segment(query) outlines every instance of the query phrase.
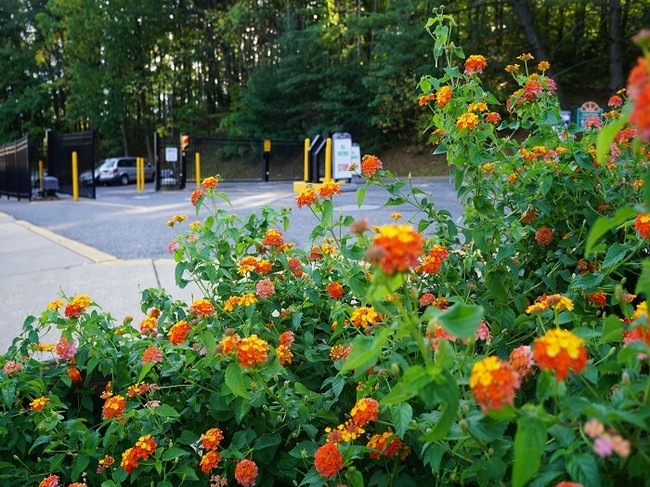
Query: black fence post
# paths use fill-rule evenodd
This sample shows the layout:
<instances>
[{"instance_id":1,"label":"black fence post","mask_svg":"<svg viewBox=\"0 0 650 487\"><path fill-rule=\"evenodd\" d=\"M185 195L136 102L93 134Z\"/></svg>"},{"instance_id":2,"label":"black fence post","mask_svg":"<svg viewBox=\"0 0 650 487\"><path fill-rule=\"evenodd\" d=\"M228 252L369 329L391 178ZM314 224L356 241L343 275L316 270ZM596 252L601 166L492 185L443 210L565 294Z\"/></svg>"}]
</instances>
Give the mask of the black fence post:
<instances>
[{"instance_id":1,"label":"black fence post","mask_svg":"<svg viewBox=\"0 0 650 487\"><path fill-rule=\"evenodd\" d=\"M159 134L156 132L154 132L153 140L154 154L155 180L154 186L156 192L160 191L161 187L161 170L160 145Z\"/></svg>"},{"instance_id":2,"label":"black fence post","mask_svg":"<svg viewBox=\"0 0 650 487\"><path fill-rule=\"evenodd\" d=\"M269 182L270 174L270 166L271 144L271 139L264 139L263 152L264 169L263 180L265 182Z\"/></svg>"}]
</instances>

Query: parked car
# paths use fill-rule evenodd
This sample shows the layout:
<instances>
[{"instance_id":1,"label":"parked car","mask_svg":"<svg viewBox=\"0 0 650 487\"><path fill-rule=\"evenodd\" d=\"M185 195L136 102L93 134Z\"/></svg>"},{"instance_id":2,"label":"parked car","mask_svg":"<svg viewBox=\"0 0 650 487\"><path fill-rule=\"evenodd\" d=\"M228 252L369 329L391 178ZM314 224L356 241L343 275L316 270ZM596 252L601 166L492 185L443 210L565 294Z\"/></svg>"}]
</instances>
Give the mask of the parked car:
<instances>
[{"instance_id":1,"label":"parked car","mask_svg":"<svg viewBox=\"0 0 650 487\"><path fill-rule=\"evenodd\" d=\"M99 161L101 162L97 163L93 171L89 170L82 172L79 177L79 180L82 185L88 186L92 185L92 178L94 177L96 183L98 183L99 177L99 170L101 166L104 161Z\"/></svg>"},{"instance_id":2,"label":"parked car","mask_svg":"<svg viewBox=\"0 0 650 487\"><path fill-rule=\"evenodd\" d=\"M136 181L136 157L118 157L102 160L99 169L99 174L97 182L101 184L112 184L118 182L123 185ZM144 168L145 181L153 181L155 178L155 168L149 163L145 163Z\"/></svg>"}]
</instances>

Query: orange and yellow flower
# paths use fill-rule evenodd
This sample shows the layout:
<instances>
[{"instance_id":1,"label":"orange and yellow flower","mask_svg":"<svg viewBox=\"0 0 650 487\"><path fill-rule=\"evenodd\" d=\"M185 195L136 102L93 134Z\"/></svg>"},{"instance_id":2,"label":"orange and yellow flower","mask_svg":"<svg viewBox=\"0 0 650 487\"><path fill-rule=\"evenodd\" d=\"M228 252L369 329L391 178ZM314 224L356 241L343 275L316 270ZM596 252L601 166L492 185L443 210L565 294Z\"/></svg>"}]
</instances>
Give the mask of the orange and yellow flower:
<instances>
[{"instance_id":1,"label":"orange and yellow flower","mask_svg":"<svg viewBox=\"0 0 650 487\"><path fill-rule=\"evenodd\" d=\"M279 345L276 349L276 355L278 358L280 364L284 366L292 363L293 353L290 348L285 345Z\"/></svg>"},{"instance_id":2,"label":"orange and yellow flower","mask_svg":"<svg viewBox=\"0 0 650 487\"><path fill-rule=\"evenodd\" d=\"M510 366L509 363L494 356L490 356L475 363L473 367L469 382L470 388L475 399L484 413L493 410L497 411L502 409L506 405L512 405L514 401L516 391L520 385L519 377Z\"/></svg>"},{"instance_id":3,"label":"orange and yellow flower","mask_svg":"<svg viewBox=\"0 0 650 487\"><path fill-rule=\"evenodd\" d=\"M319 447L315 454L314 463L316 469L320 475L326 478L331 478L336 477L338 473L343 467L343 455L339 450L337 443L327 443L320 447Z\"/></svg>"},{"instance_id":4,"label":"orange and yellow flower","mask_svg":"<svg viewBox=\"0 0 650 487\"><path fill-rule=\"evenodd\" d=\"M262 245L280 248L284 246L284 240L281 232L276 229L268 229L265 234L265 236L262 241Z\"/></svg>"},{"instance_id":5,"label":"orange and yellow flower","mask_svg":"<svg viewBox=\"0 0 650 487\"><path fill-rule=\"evenodd\" d=\"M49 398L45 397L41 397L37 398L32 401L31 402L29 407L30 411L36 411L41 412L44 408L50 401Z\"/></svg>"},{"instance_id":6,"label":"orange and yellow flower","mask_svg":"<svg viewBox=\"0 0 650 487\"><path fill-rule=\"evenodd\" d=\"M58 487L60 486L59 481L59 476L55 475L50 475L46 477L39 483L39 487Z\"/></svg>"},{"instance_id":7,"label":"orange and yellow flower","mask_svg":"<svg viewBox=\"0 0 650 487\"><path fill-rule=\"evenodd\" d=\"M299 209L305 206L309 206L318 201L318 196L314 189L308 188L299 193L299 194L296 198L296 203Z\"/></svg>"},{"instance_id":8,"label":"orange and yellow flower","mask_svg":"<svg viewBox=\"0 0 650 487\"><path fill-rule=\"evenodd\" d=\"M380 317L374 307L370 306L366 307L361 307L357 308L352 312L350 320L352 324L356 327L362 327L371 326L380 321Z\"/></svg>"},{"instance_id":9,"label":"orange and yellow flower","mask_svg":"<svg viewBox=\"0 0 650 487\"><path fill-rule=\"evenodd\" d=\"M200 462L200 467L201 471L207 474L213 469L217 467L221 460L221 454L217 451L209 451L203 455Z\"/></svg>"},{"instance_id":10,"label":"orange and yellow flower","mask_svg":"<svg viewBox=\"0 0 650 487\"><path fill-rule=\"evenodd\" d=\"M173 345L177 345L184 342L188 335L190 331L191 327L187 321L181 320L173 325L170 329L168 333L168 339Z\"/></svg>"},{"instance_id":11,"label":"orange and yellow flower","mask_svg":"<svg viewBox=\"0 0 650 487\"><path fill-rule=\"evenodd\" d=\"M373 176L377 171L383 168L383 164L380 159L373 155L364 155L361 162L361 171L363 176L368 178Z\"/></svg>"},{"instance_id":12,"label":"orange and yellow flower","mask_svg":"<svg viewBox=\"0 0 650 487\"><path fill-rule=\"evenodd\" d=\"M213 176L209 176L211 177L204 178L202 181L201 186L206 190L212 189L217 187L219 182L217 178Z\"/></svg>"},{"instance_id":13,"label":"orange and yellow flower","mask_svg":"<svg viewBox=\"0 0 650 487\"><path fill-rule=\"evenodd\" d=\"M340 283L336 282L332 282L328 284L326 289L328 294L331 298L336 300L340 299L343 295L344 290L342 285Z\"/></svg>"},{"instance_id":14,"label":"orange and yellow flower","mask_svg":"<svg viewBox=\"0 0 650 487\"><path fill-rule=\"evenodd\" d=\"M353 421L358 425L362 427L371 422L377 421L379 413L379 403L375 399L366 397L357 401L350 414Z\"/></svg>"},{"instance_id":15,"label":"orange and yellow flower","mask_svg":"<svg viewBox=\"0 0 650 487\"><path fill-rule=\"evenodd\" d=\"M242 367L253 367L258 364L265 363L268 359L267 353L269 348L267 343L256 335L252 335L240 341L237 350L237 356Z\"/></svg>"},{"instance_id":16,"label":"orange and yellow flower","mask_svg":"<svg viewBox=\"0 0 650 487\"><path fill-rule=\"evenodd\" d=\"M202 445L205 450L216 450L220 444L223 439L223 431L219 428L210 428L204 435L202 439Z\"/></svg>"},{"instance_id":17,"label":"orange and yellow flower","mask_svg":"<svg viewBox=\"0 0 650 487\"><path fill-rule=\"evenodd\" d=\"M152 363L158 363L162 361L163 357L162 352L158 347L150 346L143 352L142 361L143 364Z\"/></svg>"},{"instance_id":18,"label":"orange and yellow flower","mask_svg":"<svg viewBox=\"0 0 650 487\"><path fill-rule=\"evenodd\" d=\"M241 276L247 274L252 271L255 267L257 263L257 258L253 256L245 256L241 261L238 267L238 272Z\"/></svg>"},{"instance_id":19,"label":"orange and yellow flower","mask_svg":"<svg viewBox=\"0 0 650 487\"><path fill-rule=\"evenodd\" d=\"M442 86L436 94L435 99L436 97L437 104L439 108L443 108L451 100L452 94L452 88L449 86Z\"/></svg>"},{"instance_id":20,"label":"orange and yellow flower","mask_svg":"<svg viewBox=\"0 0 650 487\"><path fill-rule=\"evenodd\" d=\"M197 299L192 303L191 308L196 314L199 318L212 316L215 311L213 303L207 299Z\"/></svg>"},{"instance_id":21,"label":"orange and yellow flower","mask_svg":"<svg viewBox=\"0 0 650 487\"><path fill-rule=\"evenodd\" d=\"M635 229L643 239L650 239L650 213L641 213L636 217L635 224Z\"/></svg>"},{"instance_id":22,"label":"orange and yellow flower","mask_svg":"<svg viewBox=\"0 0 650 487\"><path fill-rule=\"evenodd\" d=\"M379 460L383 456L389 458L393 458L399 455L403 460L409 454L410 448L405 445L391 430L389 430L381 434L374 434L369 440L366 446L376 451L369 452L369 457Z\"/></svg>"},{"instance_id":23,"label":"orange and yellow flower","mask_svg":"<svg viewBox=\"0 0 650 487\"><path fill-rule=\"evenodd\" d=\"M557 328L550 330L544 335L536 339L534 343L534 359L539 368L543 370L550 370L555 372L557 380L564 380L569 374L570 369L577 374L586 366L587 360L587 352L584 346L584 341L570 331Z\"/></svg>"},{"instance_id":24,"label":"orange and yellow flower","mask_svg":"<svg viewBox=\"0 0 650 487\"><path fill-rule=\"evenodd\" d=\"M65 316L69 318L76 318L80 316L91 304L91 300L88 295L81 294L83 295L76 295L67 305L64 312Z\"/></svg>"},{"instance_id":25,"label":"orange and yellow flower","mask_svg":"<svg viewBox=\"0 0 650 487\"><path fill-rule=\"evenodd\" d=\"M464 69L464 74L468 75L472 75L478 73L480 75L487 66L487 62L484 56L480 55L470 55L465 62Z\"/></svg>"},{"instance_id":26,"label":"orange and yellow flower","mask_svg":"<svg viewBox=\"0 0 650 487\"><path fill-rule=\"evenodd\" d=\"M120 395L115 395L108 398L105 402L102 408L102 415L103 419L109 419L114 418L119 419L124 412L126 407L126 401L124 397Z\"/></svg>"},{"instance_id":27,"label":"orange and yellow flower","mask_svg":"<svg viewBox=\"0 0 650 487\"><path fill-rule=\"evenodd\" d=\"M459 117L456 122L456 128L459 130L466 129L471 130L476 127L479 122L479 118L475 113L471 112L466 112Z\"/></svg>"},{"instance_id":28,"label":"orange and yellow flower","mask_svg":"<svg viewBox=\"0 0 650 487\"><path fill-rule=\"evenodd\" d=\"M48 304L46 307L47 310L56 310L60 308L64 304L63 300L59 299L56 299Z\"/></svg>"},{"instance_id":29,"label":"orange and yellow flower","mask_svg":"<svg viewBox=\"0 0 650 487\"><path fill-rule=\"evenodd\" d=\"M372 263L379 264L382 270L387 274L391 275L397 272L405 272L418 265L418 258L424 254L422 237L420 233L415 231L411 226L407 225L390 224L390 225L381 226L378 230L378 234L373 239L373 244L367 256Z\"/></svg>"},{"instance_id":30,"label":"orange and yellow flower","mask_svg":"<svg viewBox=\"0 0 650 487\"><path fill-rule=\"evenodd\" d=\"M551 244L553 239L553 235L552 230L546 227L542 227L537 230L535 236L535 240L538 244L543 246L547 246Z\"/></svg>"},{"instance_id":31,"label":"orange and yellow flower","mask_svg":"<svg viewBox=\"0 0 650 487\"><path fill-rule=\"evenodd\" d=\"M327 198L332 196L336 194L342 194L340 184L335 181L325 181L322 185L319 191L320 198Z\"/></svg>"},{"instance_id":32,"label":"orange and yellow flower","mask_svg":"<svg viewBox=\"0 0 650 487\"><path fill-rule=\"evenodd\" d=\"M435 274L439 274L442 263L449 257L449 253L445 247L437 245L430 250L425 258L416 270L418 273Z\"/></svg>"},{"instance_id":33,"label":"orange and yellow flower","mask_svg":"<svg viewBox=\"0 0 650 487\"><path fill-rule=\"evenodd\" d=\"M75 367L71 367L67 369L67 374L70 379L71 379L72 383L76 385L81 383L83 379L81 373L79 369Z\"/></svg>"},{"instance_id":34,"label":"orange and yellow flower","mask_svg":"<svg viewBox=\"0 0 650 487\"><path fill-rule=\"evenodd\" d=\"M201 198L205 195L204 191L200 190L201 189L197 189L192 192L190 200L192 205L196 206L200 199Z\"/></svg>"}]
</instances>

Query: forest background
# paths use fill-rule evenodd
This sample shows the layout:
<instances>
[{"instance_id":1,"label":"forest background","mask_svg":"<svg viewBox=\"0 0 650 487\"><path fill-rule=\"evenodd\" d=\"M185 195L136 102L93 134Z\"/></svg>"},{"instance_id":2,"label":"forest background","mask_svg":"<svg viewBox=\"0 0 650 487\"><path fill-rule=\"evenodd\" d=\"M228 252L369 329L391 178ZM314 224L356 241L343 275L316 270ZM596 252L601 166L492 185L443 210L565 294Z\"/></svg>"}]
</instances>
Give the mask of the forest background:
<instances>
[{"instance_id":1,"label":"forest background","mask_svg":"<svg viewBox=\"0 0 650 487\"><path fill-rule=\"evenodd\" d=\"M480 53L489 60L483 79L497 97L514 89L510 75L502 69L522 53L531 52L537 61L549 60L562 108L568 110L590 99L604 106L610 95L625 85L625 76L640 54L630 38L650 23L650 0L309 0L0 0L0 144L27 134L40 139L47 129L62 131L97 130L99 144L96 156L143 155L152 160L152 133L173 137L183 133L277 138L300 140L324 131L348 131L365 152L380 154L391 170L391 161L399 160L398 174L408 170L424 176L445 171L430 164L432 149L423 133L431 114L418 104L417 84L423 74L441 75L433 64L432 42L424 27L434 7L443 6L457 21L455 36L467 55Z\"/></svg>"}]
</instances>

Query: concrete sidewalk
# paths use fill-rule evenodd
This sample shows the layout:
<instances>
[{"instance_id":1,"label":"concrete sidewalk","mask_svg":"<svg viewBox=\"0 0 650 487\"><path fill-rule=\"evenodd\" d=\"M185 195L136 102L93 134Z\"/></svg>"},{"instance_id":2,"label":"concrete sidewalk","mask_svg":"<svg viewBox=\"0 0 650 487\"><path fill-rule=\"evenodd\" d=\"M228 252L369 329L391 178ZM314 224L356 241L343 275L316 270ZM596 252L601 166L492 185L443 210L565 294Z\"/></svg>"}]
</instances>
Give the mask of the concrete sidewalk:
<instances>
[{"instance_id":1,"label":"concrete sidewalk","mask_svg":"<svg viewBox=\"0 0 650 487\"><path fill-rule=\"evenodd\" d=\"M0 248L0 347L0 353L4 353L15 337L20 334L25 319L30 315L39 316L50 302L65 295L71 297L77 294L86 294L119 322L129 314L138 320L145 316L140 309L141 291L148 288L163 288L174 298L190 302L200 296L195 287L191 285L182 290L175 285L174 276L175 263L170 259L157 259L119 260L112 256L23 221L19 221L0 211L0 234L2 241ZM58 340L58 336L46 337L52 341Z\"/></svg>"}]
</instances>

